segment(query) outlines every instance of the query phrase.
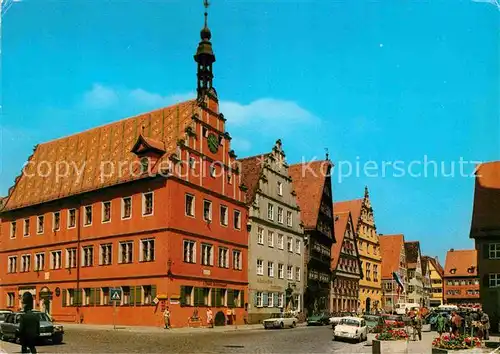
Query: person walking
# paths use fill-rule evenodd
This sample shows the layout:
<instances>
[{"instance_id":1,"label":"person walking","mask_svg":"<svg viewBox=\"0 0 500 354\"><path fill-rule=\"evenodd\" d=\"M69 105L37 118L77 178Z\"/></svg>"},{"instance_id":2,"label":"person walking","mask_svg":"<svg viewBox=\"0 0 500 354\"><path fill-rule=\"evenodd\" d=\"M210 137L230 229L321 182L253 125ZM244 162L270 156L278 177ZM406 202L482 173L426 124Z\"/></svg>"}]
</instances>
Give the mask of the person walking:
<instances>
[{"instance_id":1,"label":"person walking","mask_svg":"<svg viewBox=\"0 0 500 354\"><path fill-rule=\"evenodd\" d=\"M490 321L489 318L488 314L485 312L481 311L480 318L480 320L483 326L484 338L484 340L489 340Z\"/></svg>"},{"instance_id":2,"label":"person walking","mask_svg":"<svg viewBox=\"0 0 500 354\"><path fill-rule=\"evenodd\" d=\"M25 292L22 297L22 301L24 309L24 312L21 316L19 322L19 337L22 349L22 353L29 353L36 354L37 352L36 347L35 349L36 340L39 336L40 332L40 319L36 314L32 312L33 308L33 297L31 293Z\"/></svg>"},{"instance_id":3,"label":"person walking","mask_svg":"<svg viewBox=\"0 0 500 354\"><path fill-rule=\"evenodd\" d=\"M461 327L462 322L462 318L461 317L458 313L454 312L453 311L452 320L452 334L456 336L460 335L459 334L459 331Z\"/></svg>"},{"instance_id":4,"label":"person walking","mask_svg":"<svg viewBox=\"0 0 500 354\"><path fill-rule=\"evenodd\" d=\"M442 335L446 330L446 319L440 312L437 317L436 323L437 331L440 337L442 336Z\"/></svg>"},{"instance_id":5,"label":"person walking","mask_svg":"<svg viewBox=\"0 0 500 354\"><path fill-rule=\"evenodd\" d=\"M167 306L164 312L164 317L165 329L170 329L170 319L171 313L170 315L169 307Z\"/></svg>"},{"instance_id":6,"label":"person walking","mask_svg":"<svg viewBox=\"0 0 500 354\"><path fill-rule=\"evenodd\" d=\"M211 309L209 307L206 312L207 320L207 325L209 328L213 328L214 327L213 320L213 314Z\"/></svg>"}]
</instances>

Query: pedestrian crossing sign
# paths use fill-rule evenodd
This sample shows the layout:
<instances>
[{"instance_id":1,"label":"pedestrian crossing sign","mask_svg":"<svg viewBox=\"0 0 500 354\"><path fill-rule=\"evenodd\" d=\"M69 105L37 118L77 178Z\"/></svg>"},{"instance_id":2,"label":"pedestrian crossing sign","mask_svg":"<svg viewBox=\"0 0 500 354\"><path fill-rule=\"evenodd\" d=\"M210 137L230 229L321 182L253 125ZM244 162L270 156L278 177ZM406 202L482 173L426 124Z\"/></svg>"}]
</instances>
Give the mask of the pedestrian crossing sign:
<instances>
[{"instance_id":1,"label":"pedestrian crossing sign","mask_svg":"<svg viewBox=\"0 0 500 354\"><path fill-rule=\"evenodd\" d=\"M114 289L110 289L110 295L111 301L121 301L122 293L121 289L117 288L112 288Z\"/></svg>"}]
</instances>

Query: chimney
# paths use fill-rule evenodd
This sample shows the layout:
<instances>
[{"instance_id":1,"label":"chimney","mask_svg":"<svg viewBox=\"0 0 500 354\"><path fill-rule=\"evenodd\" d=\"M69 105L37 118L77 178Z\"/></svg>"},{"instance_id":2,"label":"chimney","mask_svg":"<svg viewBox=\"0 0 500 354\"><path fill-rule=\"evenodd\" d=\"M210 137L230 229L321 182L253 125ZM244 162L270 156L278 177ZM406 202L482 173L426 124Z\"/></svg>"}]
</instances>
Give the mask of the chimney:
<instances>
[{"instance_id":1,"label":"chimney","mask_svg":"<svg viewBox=\"0 0 500 354\"><path fill-rule=\"evenodd\" d=\"M451 247L450 252L454 252L454 249L452 248Z\"/></svg>"}]
</instances>

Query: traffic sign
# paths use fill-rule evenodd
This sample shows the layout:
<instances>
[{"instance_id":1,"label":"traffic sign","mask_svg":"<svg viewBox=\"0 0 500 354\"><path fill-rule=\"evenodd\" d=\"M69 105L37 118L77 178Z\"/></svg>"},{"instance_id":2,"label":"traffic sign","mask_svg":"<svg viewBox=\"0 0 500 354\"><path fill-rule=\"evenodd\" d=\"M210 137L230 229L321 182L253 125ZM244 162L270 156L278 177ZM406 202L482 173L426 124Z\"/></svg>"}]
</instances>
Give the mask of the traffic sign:
<instances>
[{"instance_id":1,"label":"traffic sign","mask_svg":"<svg viewBox=\"0 0 500 354\"><path fill-rule=\"evenodd\" d=\"M111 289L110 290L110 295L111 301L121 301L122 295L122 293L121 289L117 288L113 288Z\"/></svg>"}]
</instances>

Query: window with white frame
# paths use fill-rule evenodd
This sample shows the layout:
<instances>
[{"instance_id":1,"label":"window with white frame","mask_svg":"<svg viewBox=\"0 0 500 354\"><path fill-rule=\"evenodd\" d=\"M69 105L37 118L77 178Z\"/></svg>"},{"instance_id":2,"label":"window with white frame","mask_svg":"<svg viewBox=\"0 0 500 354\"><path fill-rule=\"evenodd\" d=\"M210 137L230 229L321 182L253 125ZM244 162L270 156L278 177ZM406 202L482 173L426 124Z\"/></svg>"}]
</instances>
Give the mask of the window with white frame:
<instances>
[{"instance_id":1,"label":"window with white frame","mask_svg":"<svg viewBox=\"0 0 500 354\"><path fill-rule=\"evenodd\" d=\"M16 230L17 226L16 221L12 221L14 222L11 222L10 227L10 238L15 238L16 236Z\"/></svg>"},{"instance_id":2,"label":"window with white frame","mask_svg":"<svg viewBox=\"0 0 500 354\"><path fill-rule=\"evenodd\" d=\"M283 307L284 298L284 294L283 293L279 293L281 294L278 294L278 307L281 308Z\"/></svg>"},{"instance_id":3,"label":"window with white frame","mask_svg":"<svg viewBox=\"0 0 500 354\"><path fill-rule=\"evenodd\" d=\"M140 242L140 261L143 262L151 262L155 260L155 239L153 238L148 238L146 239L142 239Z\"/></svg>"},{"instance_id":4,"label":"window with white frame","mask_svg":"<svg viewBox=\"0 0 500 354\"><path fill-rule=\"evenodd\" d=\"M274 232L269 230L268 231L268 246L270 247L274 247Z\"/></svg>"},{"instance_id":5,"label":"window with white frame","mask_svg":"<svg viewBox=\"0 0 500 354\"><path fill-rule=\"evenodd\" d=\"M36 254L35 255L35 262L34 269L35 271L39 271L44 270L45 266L45 253L38 253Z\"/></svg>"},{"instance_id":6,"label":"window with white frame","mask_svg":"<svg viewBox=\"0 0 500 354\"><path fill-rule=\"evenodd\" d=\"M290 227L292 227L293 223L292 218L293 220L292 216L292 212L291 211L287 211L287 225Z\"/></svg>"},{"instance_id":7,"label":"window with white frame","mask_svg":"<svg viewBox=\"0 0 500 354\"><path fill-rule=\"evenodd\" d=\"M492 288L500 287L500 273L490 273L489 276L489 287Z\"/></svg>"},{"instance_id":8,"label":"window with white frame","mask_svg":"<svg viewBox=\"0 0 500 354\"><path fill-rule=\"evenodd\" d=\"M21 272L27 272L30 270L31 260L31 255L22 255L21 258Z\"/></svg>"},{"instance_id":9,"label":"window with white frame","mask_svg":"<svg viewBox=\"0 0 500 354\"><path fill-rule=\"evenodd\" d=\"M212 221L212 202L207 200L204 200L203 205L203 219L206 221Z\"/></svg>"},{"instance_id":10,"label":"window with white frame","mask_svg":"<svg viewBox=\"0 0 500 354\"><path fill-rule=\"evenodd\" d=\"M295 251L297 254L301 254L301 240L297 239L295 241Z\"/></svg>"},{"instance_id":11,"label":"window with white frame","mask_svg":"<svg viewBox=\"0 0 500 354\"><path fill-rule=\"evenodd\" d=\"M185 212L186 216L194 217L195 215L195 198L194 196L190 194L186 194L185 197Z\"/></svg>"},{"instance_id":12,"label":"window with white frame","mask_svg":"<svg viewBox=\"0 0 500 354\"><path fill-rule=\"evenodd\" d=\"M278 181L277 184L277 192L279 196L282 196L283 194L283 186L282 182Z\"/></svg>"},{"instance_id":13,"label":"window with white frame","mask_svg":"<svg viewBox=\"0 0 500 354\"><path fill-rule=\"evenodd\" d=\"M37 217L37 234L43 234L44 230L44 216L42 215L38 216Z\"/></svg>"},{"instance_id":14,"label":"window with white frame","mask_svg":"<svg viewBox=\"0 0 500 354\"><path fill-rule=\"evenodd\" d=\"M239 250L233 250L233 269L238 270L242 270L242 260L241 251Z\"/></svg>"},{"instance_id":15,"label":"window with white frame","mask_svg":"<svg viewBox=\"0 0 500 354\"><path fill-rule=\"evenodd\" d=\"M242 229L241 228L241 214L239 210L235 210L234 213L234 228L238 230Z\"/></svg>"},{"instance_id":16,"label":"window with white frame","mask_svg":"<svg viewBox=\"0 0 500 354\"><path fill-rule=\"evenodd\" d=\"M68 228L72 228L76 227L76 209L69 209L68 211L68 215L67 226Z\"/></svg>"},{"instance_id":17,"label":"window with white frame","mask_svg":"<svg viewBox=\"0 0 500 354\"><path fill-rule=\"evenodd\" d=\"M264 229L260 227L258 227L257 232L257 240L258 244L264 245Z\"/></svg>"},{"instance_id":18,"label":"window with white frame","mask_svg":"<svg viewBox=\"0 0 500 354\"><path fill-rule=\"evenodd\" d=\"M59 231L60 229L60 211L58 211L53 213L53 222L52 227L53 231Z\"/></svg>"},{"instance_id":19,"label":"window with white frame","mask_svg":"<svg viewBox=\"0 0 500 354\"><path fill-rule=\"evenodd\" d=\"M82 249L82 253L81 266L84 267L89 267L93 266L93 259L94 257L93 246L89 245L90 246L83 246Z\"/></svg>"},{"instance_id":20,"label":"window with white frame","mask_svg":"<svg viewBox=\"0 0 500 354\"><path fill-rule=\"evenodd\" d=\"M268 219L270 220L274 220L274 205L270 203L268 203Z\"/></svg>"},{"instance_id":21,"label":"window with white frame","mask_svg":"<svg viewBox=\"0 0 500 354\"><path fill-rule=\"evenodd\" d=\"M107 201L102 203L102 222L105 223L110 222L111 220L111 201Z\"/></svg>"},{"instance_id":22,"label":"window with white frame","mask_svg":"<svg viewBox=\"0 0 500 354\"><path fill-rule=\"evenodd\" d=\"M224 205L221 205L220 208L220 222L223 226L227 226L228 224L228 207Z\"/></svg>"},{"instance_id":23,"label":"window with white frame","mask_svg":"<svg viewBox=\"0 0 500 354\"><path fill-rule=\"evenodd\" d=\"M92 224L92 206L90 205L84 207L84 226L88 226Z\"/></svg>"},{"instance_id":24,"label":"window with white frame","mask_svg":"<svg viewBox=\"0 0 500 354\"><path fill-rule=\"evenodd\" d=\"M196 251L195 242L190 240L184 240L183 247L183 258L184 262L189 263L196 263Z\"/></svg>"},{"instance_id":25,"label":"window with white frame","mask_svg":"<svg viewBox=\"0 0 500 354\"><path fill-rule=\"evenodd\" d=\"M23 235L26 237L29 236L30 225L30 221L28 217L27 219L24 219L24 228L23 232L24 231Z\"/></svg>"},{"instance_id":26,"label":"window with white frame","mask_svg":"<svg viewBox=\"0 0 500 354\"><path fill-rule=\"evenodd\" d=\"M75 248L69 248L67 249L66 250L66 268L76 268L77 262L77 249Z\"/></svg>"},{"instance_id":27,"label":"window with white frame","mask_svg":"<svg viewBox=\"0 0 500 354\"><path fill-rule=\"evenodd\" d=\"M112 246L111 242L106 244L102 244L100 245L99 264L102 265L111 265L112 263Z\"/></svg>"},{"instance_id":28,"label":"window with white frame","mask_svg":"<svg viewBox=\"0 0 500 354\"><path fill-rule=\"evenodd\" d=\"M50 269L54 270L63 268L62 267L62 252L61 250L57 250L55 251L51 251L50 268Z\"/></svg>"},{"instance_id":29,"label":"window with white frame","mask_svg":"<svg viewBox=\"0 0 500 354\"><path fill-rule=\"evenodd\" d=\"M201 263L202 265L213 266L213 245L209 244L202 243L201 246Z\"/></svg>"},{"instance_id":30,"label":"window with white frame","mask_svg":"<svg viewBox=\"0 0 500 354\"><path fill-rule=\"evenodd\" d=\"M256 295L256 306L258 307L262 307L263 305L263 293L261 292L257 292Z\"/></svg>"},{"instance_id":31,"label":"window with white frame","mask_svg":"<svg viewBox=\"0 0 500 354\"><path fill-rule=\"evenodd\" d=\"M278 234L277 239L277 244L279 249L283 250L284 248L284 235L282 234Z\"/></svg>"},{"instance_id":32,"label":"window with white frame","mask_svg":"<svg viewBox=\"0 0 500 354\"><path fill-rule=\"evenodd\" d=\"M287 237L287 248L288 252L293 252L293 238L291 237Z\"/></svg>"},{"instance_id":33,"label":"window with white frame","mask_svg":"<svg viewBox=\"0 0 500 354\"><path fill-rule=\"evenodd\" d=\"M149 305L152 304L153 300L154 300L152 295L152 286L148 285L150 286L142 286L143 298L143 302L145 305Z\"/></svg>"},{"instance_id":34,"label":"window with white frame","mask_svg":"<svg viewBox=\"0 0 500 354\"><path fill-rule=\"evenodd\" d=\"M8 259L8 273L16 273L17 271L17 256L9 256Z\"/></svg>"},{"instance_id":35,"label":"window with white frame","mask_svg":"<svg viewBox=\"0 0 500 354\"><path fill-rule=\"evenodd\" d=\"M284 215L283 216L284 211L283 208L279 207L278 208L278 222L282 224L283 224L284 220L283 221Z\"/></svg>"},{"instance_id":36,"label":"window with white frame","mask_svg":"<svg viewBox=\"0 0 500 354\"><path fill-rule=\"evenodd\" d=\"M14 307L15 305L15 299L16 297L14 292L11 292L7 293L7 307Z\"/></svg>"},{"instance_id":37,"label":"window with white frame","mask_svg":"<svg viewBox=\"0 0 500 354\"><path fill-rule=\"evenodd\" d=\"M294 298L295 309L300 311L301 307L300 299L300 295L295 293Z\"/></svg>"},{"instance_id":38,"label":"window with white frame","mask_svg":"<svg viewBox=\"0 0 500 354\"><path fill-rule=\"evenodd\" d=\"M259 259L257 259L256 264L257 264L257 268L256 269L257 275L263 275L263 260Z\"/></svg>"},{"instance_id":39,"label":"window with white frame","mask_svg":"<svg viewBox=\"0 0 500 354\"><path fill-rule=\"evenodd\" d=\"M500 243L490 243L489 246L489 259L500 259Z\"/></svg>"},{"instance_id":40,"label":"window with white frame","mask_svg":"<svg viewBox=\"0 0 500 354\"><path fill-rule=\"evenodd\" d=\"M282 263L278 264L278 278L280 279L284 279L284 264L280 264Z\"/></svg>"},{"instance_id":41,"label":"window with white frame","mask_svg":"<svg viewBox=\"0 0 500 354\"><path fill-rule=\"evenodd\" d=\"M218 250L218 266L222 268L229 268L229 250L226 248L219 247Z\"/></svg>"},{"instance_id":42,"label":"window with white frame","mask_svg":"<svg viewBox=\"0 0 500 354\"><path fill-rule=\"evenodd\" d=\"M122 197L121 208L121 218L124 219L130 219L132 215L132 197L124 197L123 199Z\"/></svg>"},{"instance_id":43,"label":"window with white frame","mask_svg":"<svg viewBox=\"0 0 500 354\"><path fill-rule=\"evenodd\" d=\"M147 192L149 193L144 193L142 199L143 200L142 215L145 216L151 215L153 214L153 210L154 196L153 192Z\"/></svg>"},{"instance_id":44,"label":"window with white frame","mask_svg":"<svg viewBox=\"0 0 500 354\"><path fill-rule=\"evenodd\" d=\"M274 307L274 294L272 293L268 293L268 307Z\"/></svg>"},{"instance_id":45,"label":"window with white frame","mask_svg":"<svg viewBox=\"0 0 500 354\"><path fill-rule=\"evenodd\" d=\"M296 267L295 271L296 273L295 275L296 281L300 281L301 279L301 269L300 267Z\"/></svg>"},{"instance_id":46,"label":"window with white frame","mask_svg":"<svg viewBox=\"0 0 500 354\"><path fill-rule=\"evenodd\" d=\"M272 262L268 261L268 277L274 277L274 262Z\"/></svg>"},{"instance_id":47,"label":"window with white frame","mask_svg":"<svg viewBox=\"0 0 500 354\"><path fill-rule=\"evenodd\" d=\"M118 261L120 264L131 263L133 262L133 241L121 241L123 242L119 242L119 250Z\"/></svg>"},{"instance_id":48,"label":"window with white frame","mask_svg":"<svg viewBox=\"0 0 500 354\"><path fill-rule=\"evenodd\" d=\"M293 280L293 266L289 265L287 267L287 279L289 280Z\"/></svg>"}]
</instances>

